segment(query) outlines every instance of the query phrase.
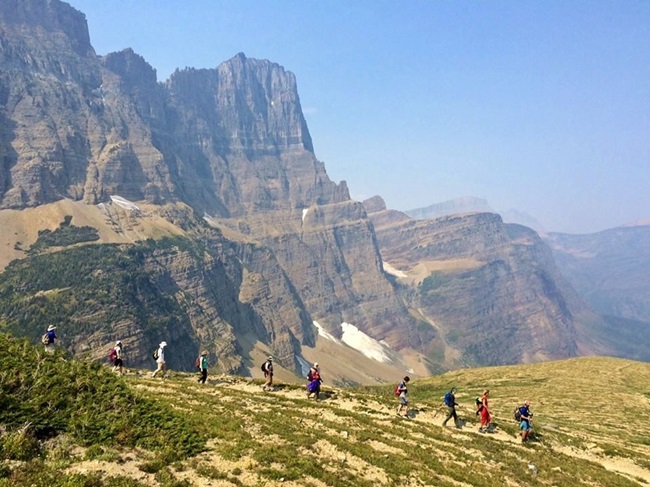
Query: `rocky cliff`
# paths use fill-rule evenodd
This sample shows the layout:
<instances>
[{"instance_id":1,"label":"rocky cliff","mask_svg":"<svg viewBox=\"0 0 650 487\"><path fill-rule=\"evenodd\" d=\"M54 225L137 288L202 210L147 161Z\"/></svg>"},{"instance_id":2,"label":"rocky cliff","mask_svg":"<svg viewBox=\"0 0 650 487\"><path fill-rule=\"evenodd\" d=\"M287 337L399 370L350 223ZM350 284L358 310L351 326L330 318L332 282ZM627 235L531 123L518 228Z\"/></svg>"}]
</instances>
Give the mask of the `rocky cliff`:
<instances>
[{"instance_id":1,"label":"rocky cliff","mask_svg":"<svg viewBox=\"0 0 650 487\"><path fill-rule=\"evenodd\" d=\"M650 285L647 277L650 273L650 226L646 225L620 227L592 234L578 235L551 233L546 235L545 240L550 246L562 272L575 288L585 299L593 310L602 314L650 323Z\"/></svg>"},{"instance_id":2,"label":"rocky cliff","mask_svg":"<svg viewBox=\"0 0 650 487\"><path fill-rule=\"evenodd\" d=\"M479 213L443 217L429 220L413 220L401 213L388 210L374 199L369 206L374 210L369 216L374 223L382 256L407 287L406 299L410 307L419 310L423 318L440 331L443 343L433 343L430 352L440 354L442 346L446 359L472 364L476 363L491 364L526 362L574 356L578 349L573 313L579 306L566 296L571 296L570 288L558 273L549 250L534 231L517 225L505 225L497 214Z\"/></svg>"}]
</instances>

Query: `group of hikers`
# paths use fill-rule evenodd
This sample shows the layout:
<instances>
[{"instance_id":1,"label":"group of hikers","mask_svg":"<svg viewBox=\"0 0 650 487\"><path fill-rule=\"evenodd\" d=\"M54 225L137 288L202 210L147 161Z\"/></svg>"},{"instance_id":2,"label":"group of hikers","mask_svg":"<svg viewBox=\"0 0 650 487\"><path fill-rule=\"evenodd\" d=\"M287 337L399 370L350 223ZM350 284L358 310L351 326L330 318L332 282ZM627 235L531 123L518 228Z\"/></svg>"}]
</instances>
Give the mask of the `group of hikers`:
<instances>
[{"instance_id":1,"label":"group of hikers","mask_svg":"<svg viewBox=\"0 0 650 487\"><path fill-rule=\"evenodd\" d=\"M532 420L533 414L530 410L530 400L525 400L522 406L518 406L514 412L514 418L519 424L521 439L522 443L528 441L532 431ZM476 406L476 415L479 416L479 433L485 433L491 431L491 423L492 419L489 407L489 397L490 391L486 389L481 396L476 398L475 402ZM447 415L443 421L441 426L446 427L449 420L453 418L456 428L462 428L455 408L460 405L456 402L455 394L457 390L454 386L451 390L446 393L443 400L447 410ZM408 418L410 409L407 397L407 385L411 379L406 375L397 385L395 389L395 394L399 400L399 404L397 408L397 414L401 415L404 408L404 416Z\"/></svg>"},{"instance_id":2,"label":"group of hikers","mask_svg":"<svg viewBox=\"0 0 650 487\"><path fill-rule=\"evenodd\" d=\"M519 423L522 443L527 442L532 432L532 419L533 415L530 409L530 400L525 400L523 405L515 409L514 417ZM482 396L475 398L476 414L479 418L479 433L485 433L490 431L491 417L489 406L489 389L485 389ZM316 361L310 368L307 377L307 398L319 399L321 389L322 379L319 365ZM410 407L407 396L410 377L406 376L396 385L395 394L399 401L396 414L409 418ZM453 419L456 427L461 428L456 409L458 405L455 396L457 389L454 387L444 395L444 404L447 409L447 415L441 426L446 427L449 420ZM124 354L122 341L118 339L109 352L109 360L113 366L112 370L119 375L124 375ZM165 358L166 341L162 341L152 354L157 366L150 377L155 378L160 374L164 377L168 376ZM208 373L208 352L203 350L194 363L200 374L197 381L205 385ZM273 357L269 356L261 367L265 380L263 391L273 391ZM53 353L57 337L55 332L56 326L50 325L41 340L48 352Z\"/></svg>"}]
</instances>

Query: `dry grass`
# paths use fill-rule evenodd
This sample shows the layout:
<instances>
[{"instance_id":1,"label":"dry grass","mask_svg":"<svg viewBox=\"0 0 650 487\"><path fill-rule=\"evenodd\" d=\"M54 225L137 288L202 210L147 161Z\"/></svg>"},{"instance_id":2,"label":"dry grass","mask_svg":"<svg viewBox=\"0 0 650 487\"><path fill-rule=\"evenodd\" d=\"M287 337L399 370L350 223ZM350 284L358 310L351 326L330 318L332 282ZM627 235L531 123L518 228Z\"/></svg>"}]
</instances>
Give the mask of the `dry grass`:
<instances>
[{"instance_id":1,"label":"dry grass","mask_svg":"<svg viewBox=\"0 0 650 487\"><path fill-rule=\"evenodd\" d=\"M101 471L106 475L139 471L134 466L145 465L148 470L133 477L145 485L187 485L380 486L401 485L471 486L536 485L561 486L629 486L650 484L650 407L650 365L609 358L586 358L532 365L461 370L414 382L409 391L414 408L412 420L396 417L392 386L326 391L323 401L307 401L303 386L280 385L275 393L263 393L260 381L234 377L211 378L208 385L199 386L191 375L177 374L170 380L153 380L135 374L128 377L127 384L182 411L200 433L209 438L207 450L196 457L169 465L160 459L153 461L140 452L120 451L121 462L87 461L70 464L69 471ZM520 445L511 410L524 399L531 399L538 436L530 445ZM490 389L497 428L493 434L478 435L471 401L486 387ZM458 387L461 416L467 421L462 429L442 428L441 397L451 385Z\"/></svg>"}]
</instances>

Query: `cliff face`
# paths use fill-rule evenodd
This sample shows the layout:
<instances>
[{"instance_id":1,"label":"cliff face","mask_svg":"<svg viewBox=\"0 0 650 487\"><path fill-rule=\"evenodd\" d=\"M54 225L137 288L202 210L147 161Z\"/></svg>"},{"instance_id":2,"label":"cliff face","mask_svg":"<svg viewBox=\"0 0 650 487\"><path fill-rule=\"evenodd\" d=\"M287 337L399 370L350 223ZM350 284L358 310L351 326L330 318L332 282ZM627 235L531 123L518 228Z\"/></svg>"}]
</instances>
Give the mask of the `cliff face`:
<instances>
[{"instance_id":1,"label":"cliff face","mask_svg":"<svg viewBox=\"0 0 650 487\"><path fill-rule=\"evenodd\" d=\"M412 220L403 214L385 209L373 202L372 206L379 211L370 214L384 260L402 273L400 278L411 290L405 295L409 305L418 310L441 331L445 346L457 352L460 363L505 364L574 356L578 353L572 309L573 302L565 296L570 290L557 271L550 252L534 231L517 225L504 225L499 215L483 213L444 217L432 220Z\"/></svg>"},{"instance_id":2,"label":"cliff face","mask_svg":"<svg viewBox=\"0 0 650 487\"><path fill-rule=\"evenodd\" d=\"M165 85L157 84L155 71L131 49L98 58L91 47L84 16L59 0L4 1L0 7L0 86L1 120L0 208L21 208L69 198L95 204L116 194L132 200L144 200L156 203L184 200L196 209L214 215L227 216L268 209L303 207L313 203L323 204L350 199L345 185L338 186L329 180L322 165L313 154L311 139L300 106L294 75L275 63L247 59L242 53L214 69L177 71Z\"/></svg>"},{"instance_id":3,"label":"cliff face","mask_svg":"<svg viewBox=\"0 0 650 487\"><path fill-rule=\"evenodd\" d=\"M555 258L563 273L594 311L608 315L650 323L650 285L647 277L650 272L650 225L638 225L611 229L593 234L575 235L556 233L549 233L545 239L552 249Z\"/></svg>"}]
</instances>

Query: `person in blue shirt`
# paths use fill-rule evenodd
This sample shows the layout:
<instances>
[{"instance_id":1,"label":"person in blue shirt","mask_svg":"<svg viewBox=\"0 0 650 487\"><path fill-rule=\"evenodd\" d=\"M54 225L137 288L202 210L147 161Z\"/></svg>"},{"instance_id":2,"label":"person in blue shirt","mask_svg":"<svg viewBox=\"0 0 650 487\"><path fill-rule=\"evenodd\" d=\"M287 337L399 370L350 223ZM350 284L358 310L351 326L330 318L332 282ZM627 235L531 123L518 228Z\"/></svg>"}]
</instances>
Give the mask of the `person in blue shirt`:
<instances>
[{"instance_id":1,"label":"person in blue shirt","mask_svg":"<svg viewBox=\"0 0 650 487\"><path fill-rule=\"evenodd\" d=\"M460 428L458 420L457 413L455 407L459 405L456 403L455 398L456 389L454 386L445 396L444 401L447 408L448 412L447 416L442 424L443 428L452 417L456 428Z\"/></svg>"},{"instance_id":2,"label":"person in blue shirt","mask_svg":"<svg viewBox=\"0 0 650 487\"><path fill-rule=\"evenodd\" d=\"M50 324L47 329L45 342L45 348L49 353L53 353L55 348L55 341L57 337L54 330L56 330L56 326Z\"/></svg>"},{"instance_id":3,"label":"person in blue shirt","mask_svg":"<svg viewBox=\"0 0 650 487\"><path fill-rule=\"evenodd\" d=\"M519 408L520 418L520 427L522 439L522 443L527 441L532 429L532 417L534 415L530 411L530 401L526 400L523 406Z\"/></svg>"}]
</instances>

